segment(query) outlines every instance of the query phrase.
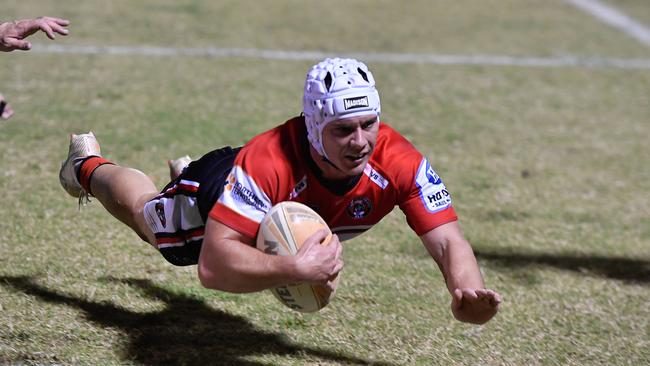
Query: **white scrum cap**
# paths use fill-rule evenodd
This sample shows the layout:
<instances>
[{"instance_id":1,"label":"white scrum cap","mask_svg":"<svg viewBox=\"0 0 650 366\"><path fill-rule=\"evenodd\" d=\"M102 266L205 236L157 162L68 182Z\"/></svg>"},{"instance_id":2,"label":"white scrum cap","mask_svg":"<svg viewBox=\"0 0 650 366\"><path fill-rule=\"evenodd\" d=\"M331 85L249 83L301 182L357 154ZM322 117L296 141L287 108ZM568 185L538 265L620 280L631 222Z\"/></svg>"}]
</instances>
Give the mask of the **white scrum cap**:
<instances>
[{"instance_id":1,"label":"white scrum cap","mask_svg":"<svg viewBox=\"0 0 650 366\"><path fill-rule=\"evenodd\" d=\"M312 67L308 72L305 83L303 101L303 110L310 143L319 154L327 158L322 143L322 131L329 122L340 119L369 114L376 114L378 119L381 111L379 95L375 87L375 80L365 64L354 59L328 58Z\"/></svg>"}]
</instances>

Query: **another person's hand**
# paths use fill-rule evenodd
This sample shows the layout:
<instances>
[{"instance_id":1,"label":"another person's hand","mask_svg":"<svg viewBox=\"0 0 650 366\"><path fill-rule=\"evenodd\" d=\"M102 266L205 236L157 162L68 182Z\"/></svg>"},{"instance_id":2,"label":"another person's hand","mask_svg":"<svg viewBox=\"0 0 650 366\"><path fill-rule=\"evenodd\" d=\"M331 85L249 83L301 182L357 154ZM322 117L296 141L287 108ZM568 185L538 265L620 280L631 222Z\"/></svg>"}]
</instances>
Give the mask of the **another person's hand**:
<instances>
[{"instance_id":1,"label":"another person's hand","mask_svg":"<svg viewBox=\"0 0 650 366\"><path fill-rule=\"evenodd\" d=\"M0 51L9 52L17 49L22 50L27 50L31 49L31 43L24 39L41 29L50 39L55 39L55 34L67 35L68 31L67 27L70 21L64 19L49 17L40 17L33 19L28 19L11 22L0 23Z\"/></svg>"},{"instance_id":2,"label":"another person's hand","mask_svg":"<svg viewBox=\"0 0 650 366\"><path fill-rule=\"evenodd\" d=\"M5 101L4 97L0 93L0 119L5 119L5 120L9 118L14 114L13 110L9 104Z\"/></svg>"},{"instance_id":3,"label":"another person's hand","mask_svg":"<svg viewBox=\"0 0 650 366\"><path fill-rule=\"evenodd\" d=\"M451 307L454 317L460 321L477 324L484 324L489 320L497 313L501 301L501 297L497 292L486 289L472 289L468 288L458 289L458 288L453 291Z\"/></svg>"},{"instance_id":4,"label":"another person's hand","mask_svg":"<svg viewBox=\"0 0 650 366\"><path fill-rule=\"evenodd\" d=\"M342 246L337 235L333 235L328 245L320 245L327 237L327 230L319 230L305 241L299 250L296 255L296 268L300 278L305 282L319 283L333 289L334 285L333 282L343 266L343 262L341 258Z\"/></svg>"}]
</instances>

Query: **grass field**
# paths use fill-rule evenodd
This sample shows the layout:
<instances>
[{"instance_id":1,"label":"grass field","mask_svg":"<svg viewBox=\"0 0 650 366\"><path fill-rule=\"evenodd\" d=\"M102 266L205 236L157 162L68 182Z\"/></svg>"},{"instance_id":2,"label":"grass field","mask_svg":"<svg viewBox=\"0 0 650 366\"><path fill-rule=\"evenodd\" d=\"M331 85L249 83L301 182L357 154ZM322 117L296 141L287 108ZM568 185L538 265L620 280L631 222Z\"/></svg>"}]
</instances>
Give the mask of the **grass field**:
<instances>
[{"instance_id":1,"label":"grass field","mask_svg":"<svg viewBox=\"0 0 650 366\"><path fill-rule=\"evenodd\" d=\"M174 56L51 53L35 52L0 54L0 89L17 112L9 121L0 121L0 188L4 194L0 217L0 364L158 365L163 364L322 365L374 364L545 365L641 365L650 363L650 69L573 66L548 67L370 62L382 97L383 119L408 137L430 160L451 191L463 230L474 247L488 285L505 297L499 315L483 327L463 324L453 320L442 276L397 209L370 232L344 244L345 267L335 300L318 314L302 315L283 307L269 292L237 295L204 290L198 283L195 267L175 268L104 211L97 201L82 209L60 187L56 176L67 151L67 133L94 130L108 159L144 170L160 187L167 182L165 160L188 153L195 158L217 146L243 144L247 139L299 113L304 74L316 60ZM71 19L70 36L52 42L37 34L32 41L40 45L248 49L314 51L330 54L368 53L640 59L650 63L650 48L560 0L414 1L170 1L57 1L11 0L3 2L2 21L48 14ZM610 4L650 25L650 8L645 0L606 0Z\"/></svg>"}]
</instances>

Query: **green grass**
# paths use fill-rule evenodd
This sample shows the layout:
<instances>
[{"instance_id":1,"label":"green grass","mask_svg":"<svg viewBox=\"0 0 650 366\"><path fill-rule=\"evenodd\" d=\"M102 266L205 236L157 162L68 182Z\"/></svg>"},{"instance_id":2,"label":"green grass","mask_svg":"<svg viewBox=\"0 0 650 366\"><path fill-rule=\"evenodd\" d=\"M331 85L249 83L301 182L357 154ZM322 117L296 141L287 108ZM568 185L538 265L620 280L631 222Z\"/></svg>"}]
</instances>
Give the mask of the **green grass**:
<instances>
[{"instance_id":1,"label":"green grass","mask_svg":"<svg viewBox=\"0 0 650 366\"><path fill-rule=\"evenodd\" d=\"M503 308L493 321L480 327L456 323L449 310L449 296L437 268L397 210L368 233L345 244L345 267L335 301L318 314L302 315L283 307L269 292L238 295L202 290L193 267L175 268L104 211L97 201L80 211L57 183L58 168L67 151L67 133L94 130L108 159L146 171L160 187L167 182L165 160L188 153L195 157L217 146L236 145L300 112L303 76L313 61L16 53L0 55L0 90L17 110L12 120L0 122L0 188L5 196L0 211L0 363L35 364L369 364L641 365L650 360L650 225L649 74L647 70L371 64L381 92L384 119L406 135L429 158L452 192L463 230L472 243L488 285L504 295ZM210 2L206 1L76 2L8 1L2 8L5 19L45 14L59 15L72 19L71 36L54 42L64 45L142 45L188 47L203 46L344 52L399 52L539 56L560 55L649 58L650 49L560 1L404 2L375 1L333 2ZM640 1L611 2L626 9L645 9Z\"/></svg>"}]
</instances>

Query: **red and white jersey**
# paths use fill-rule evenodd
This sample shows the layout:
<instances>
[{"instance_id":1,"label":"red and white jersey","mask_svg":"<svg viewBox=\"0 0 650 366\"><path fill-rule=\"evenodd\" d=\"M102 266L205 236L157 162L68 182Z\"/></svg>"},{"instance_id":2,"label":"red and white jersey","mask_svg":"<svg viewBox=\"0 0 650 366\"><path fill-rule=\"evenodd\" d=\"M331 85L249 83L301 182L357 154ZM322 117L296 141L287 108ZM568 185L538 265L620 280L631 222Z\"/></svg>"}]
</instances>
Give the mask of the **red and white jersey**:
<instances>
[{"instance_id":1,"label":"red and white jersey","mask_svg":"<svg viewBox=\"0 0 650 366\"><path fill-rule=\"evenodd\" d=\"M426 159L401 135L385 123L380 123L376 145L362 176L350 190L341 195L334 194L320 182L310 166L309 148L303 117L297 117L273 129L257 136L247 143L236 157L233 168L226 181L223 193L210 212L210 217L251 238L256 238L259 225L267 211L274 205L282 201L296 201L307 205L320 214L340 240L346 240L361 233L375 225L397 205L405 214L409 225L419 236L436 227L458 219L451 204L451 197L442 181Z\"/></svg>"}]
</instances>

